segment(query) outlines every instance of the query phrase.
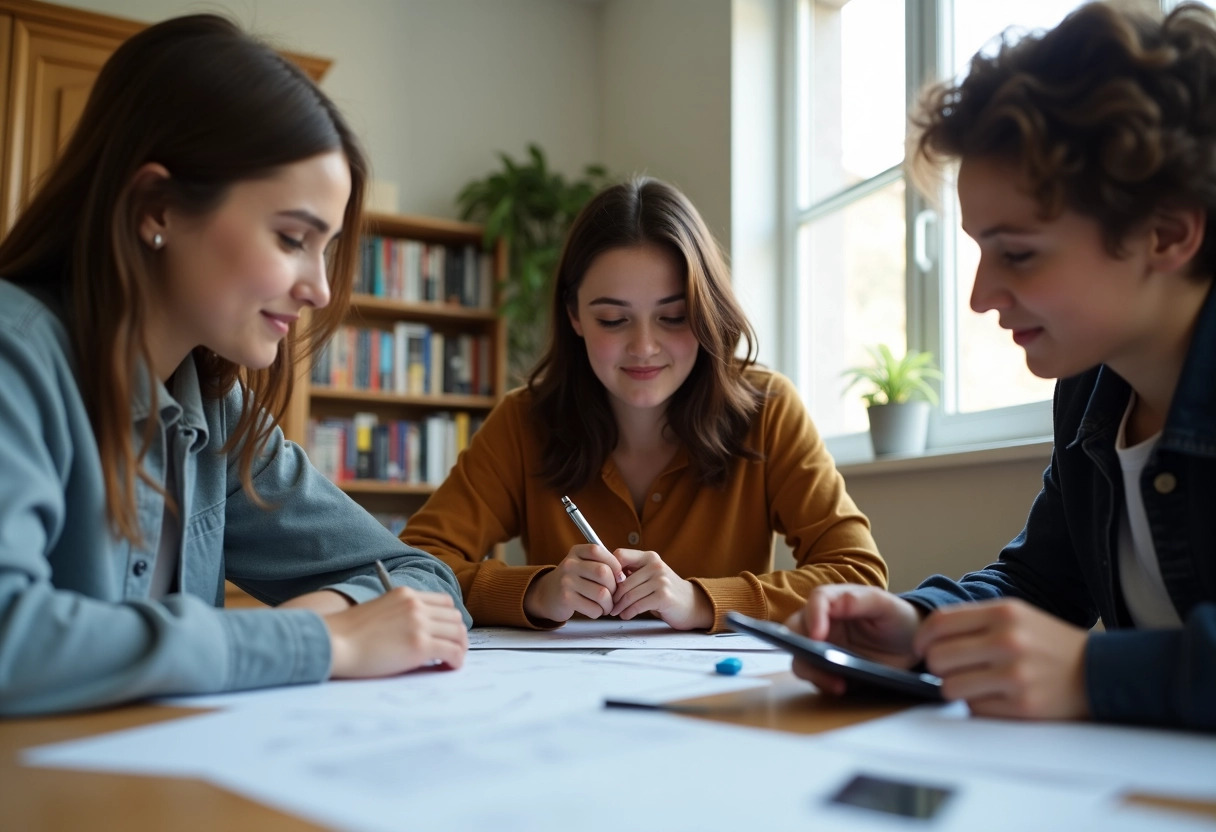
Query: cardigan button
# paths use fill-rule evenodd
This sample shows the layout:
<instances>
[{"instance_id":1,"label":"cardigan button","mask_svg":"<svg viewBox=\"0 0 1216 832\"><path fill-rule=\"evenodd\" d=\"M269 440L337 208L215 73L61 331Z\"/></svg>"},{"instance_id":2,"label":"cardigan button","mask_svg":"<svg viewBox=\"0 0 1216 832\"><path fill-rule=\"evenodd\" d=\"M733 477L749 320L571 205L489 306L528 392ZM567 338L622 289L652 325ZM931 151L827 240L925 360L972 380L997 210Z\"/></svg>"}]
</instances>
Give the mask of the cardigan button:
<instances>
[{"instance_id":1,"label":"cardigan button","mask_svg":"<svg viewBox=\"0 0 1216 832\"><path fill-rule=\"evenodd\" d=\"M1157 475L1153 481L1153 485L1157 493L1164 495L1172 493L1175 489L1177 485L1177 479L1172 473L1164 472Z\"/></svg>"},{"instance_id":2,"label":"cardigan button","mask_svg":"<svg viewBox=\"0 0 1216 832\"><path fill-rule=\"evenodd\" d=\"M630 532L627 537L628 542L632 545L638 544L640 540L640 535L636 532Z\"/></svg>"},{"instance_id":3,"label":"cardigan button","mask_svg":"<svg viewBox=\"0 0 1216 832\"><path fill-rule=\"evenodd\" d=\"M148 563L144 560L138 560L133 566L133 574L137 577L142 576L147 569Z\"/></svg>"}]
</instances>

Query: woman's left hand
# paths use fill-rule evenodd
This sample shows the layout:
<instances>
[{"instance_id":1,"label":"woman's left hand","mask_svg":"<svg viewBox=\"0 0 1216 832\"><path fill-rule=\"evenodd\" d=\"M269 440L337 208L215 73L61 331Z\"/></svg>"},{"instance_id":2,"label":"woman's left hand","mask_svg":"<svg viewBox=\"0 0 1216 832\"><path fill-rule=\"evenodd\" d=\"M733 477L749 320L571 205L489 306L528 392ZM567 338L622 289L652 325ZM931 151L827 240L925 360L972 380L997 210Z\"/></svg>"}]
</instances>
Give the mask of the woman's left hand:
<instances>
[{"instance_id":1,"label":"woman's left hand","mask_svg":"<svg viewBox=\"0 0 1216 832\"><path fill-rule=\"evenodd\" d=\"M1084 657L1088 633L1020 600L1007 599L946 606L929 614L914 637L913 649L925 659L929 670L943 679L943 692L948 700L965 699L974 715L1038 719L1082 719L1089 716L1084 670Z\"/></svg>"},{"instance_id":2,"label":"woman's left hand","mask_svg":"<svg viewBox=\"0 0 1216 832\"><path fill-rule=\"evenodd\" d=\"M683 630L712 627L713 623L713 610L708 596L700 589L674 572L656 552L627 549L616 549L614 554L623 566L628 577L616 587L613 597L613 607L610 614L627 621L644 612L653 612L673 628Z\"/></svg>"}]
</instances>

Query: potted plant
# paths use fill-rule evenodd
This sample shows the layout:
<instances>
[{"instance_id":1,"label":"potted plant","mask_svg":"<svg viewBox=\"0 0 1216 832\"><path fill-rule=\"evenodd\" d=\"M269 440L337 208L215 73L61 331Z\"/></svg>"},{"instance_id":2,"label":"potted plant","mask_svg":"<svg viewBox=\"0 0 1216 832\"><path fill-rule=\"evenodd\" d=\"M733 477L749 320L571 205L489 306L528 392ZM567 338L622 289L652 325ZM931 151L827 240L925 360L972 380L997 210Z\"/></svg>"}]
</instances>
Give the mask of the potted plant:
<instances>
[{"instance_id":1,"label":"potted plant","mask_svg":"<svg viewBox=\"0 0 1216 832\"><path fill-rule=\"evenodd\" d=\"M543 346L547 332L551 282L568 227L587 201L610 180L603 166L586 165L582 178L571 180L549 169L544 152L535 144L528 145L528 160L519 163L504 153L499 153L503 168L466 184L455 199L464 219L485 223L485 247L490 248L501 238L508 249L508 272L501 286L500 314L508 320L508 368L514 382L523 381Z\"/></svg>"},{"instance_id":2,"label":"potted plant","mask_svg":"<svg viewBox=\"0 0 1216 832\"><path fill-rule=\"evenodd\" d=\"M921 453L925 449L927 438L929 408L938 403L938 395L927 379L941 379L941 374L934 365L931 352L908 350L902 358L897 358L886 344L866 348L873 360L871 364L848 369L843 374L851 379L846 391L861 383L869 384L873 389L863 395L869 417L871 441L876 455Z\"/></svg>"}]
</instances>

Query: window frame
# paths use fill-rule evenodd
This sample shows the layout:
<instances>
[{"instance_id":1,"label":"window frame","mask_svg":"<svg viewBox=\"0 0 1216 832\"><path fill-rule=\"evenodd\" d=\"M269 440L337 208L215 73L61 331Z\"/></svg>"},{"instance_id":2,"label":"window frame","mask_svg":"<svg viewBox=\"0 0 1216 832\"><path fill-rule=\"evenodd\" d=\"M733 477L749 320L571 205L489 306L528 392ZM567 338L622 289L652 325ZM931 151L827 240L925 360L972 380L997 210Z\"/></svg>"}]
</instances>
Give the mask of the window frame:
<instances>
[{"instance_id":1,"label":"window frame","mask_svg":"<svg viewBox=\"0 0 1216 832\"><path fill-rule=\"evenodd\" d=\"M967 446L1019 442L1051 435L1052 417L1050 400L967 413L949 412L957 408L956 319L972 312L955 309L955 287L948 279L954 269L953 256L958 225L946 193L936 207L907 182L905 189L905 280L907 348L933 351L945 373L955 376L938 385L943 405L932 409L926 454ZM814 40L811 0L785 0L785 31L789 33L783 65L786 115L782 133L786 149L782 156L790 184L783 208L787 293L783 323L794 336L787 338L787 371L799 379L805 362L814 360L802 336L801 315L806 299L800 273L797 242L800 229L808 223L842 209L876 191L906 177L902 163L804 206L798 204L813 140L811 75L803 39ZM925 83L951 74L953 0L905 0L905 100L910 110ZM835 457L850 462L871 456L867 432L824 437ZM925 269L917 264L919 246L924 246L931 264ZM808 400L816 391L802 390Z\"/></svg>"}]
</instances>

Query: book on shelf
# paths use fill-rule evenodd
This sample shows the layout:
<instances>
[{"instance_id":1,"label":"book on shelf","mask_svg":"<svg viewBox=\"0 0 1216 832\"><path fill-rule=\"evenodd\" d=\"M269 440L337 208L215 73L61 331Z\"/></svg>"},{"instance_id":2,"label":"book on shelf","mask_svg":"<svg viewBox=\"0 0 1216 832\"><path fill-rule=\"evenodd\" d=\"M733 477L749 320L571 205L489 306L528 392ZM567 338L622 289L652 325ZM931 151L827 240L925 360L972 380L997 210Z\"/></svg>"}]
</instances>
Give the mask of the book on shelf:
<instances>
[{"instance_id":1,"label":"book on shelf","mask_svg":"<svg viewBox=\"0 0 1216 832\"><path fill-rule=\"evenodd\" d=\"M470 308L488 309L493 307L493 255L471 244L451 245L424 242L416 240L369 235L363 239L355 291L377 297L413 302L433 302L459 305Z\"/></svg>"},{"instance_id":2,"label":"book on shelf","mask_svg":"<svg viewBox=\"0 0 1216 832\"><path fill-rule=\"evenodd\" d=\"M433 330L423 323L398 322L389 330L343 326L315 356L310 375L311 384L318 387L382 392L403 395L459 394L489 396L493 394L492 338L486 333L444 333Z\"/></svg>"},{"instance_id":3,"label":"book on shelf","mask_svg":"<svg viewBox=\"0 0 1216 832\"><path fill-rule=\"evenodd\" d=\"M355 437L355 479L369 479L374 478L373 469L373 440L372 433L377 424L377 414L361 412L354 415L353 426Z\"/></svg>"},{"instance_id":4,"label":"book on shelf","mask_svg":"<svg viewBox=\"0 0 1216 832\"><path fill-rule=\"evenodd\" d=\"M483 419L463 411L450 412L444 411L431 414L419 420L381 420L375 413L359 412L350 419L334 418L309 420L306 452L317 469L332 481L366 480L438 486L447 475L460 453L466 448Z\"/></svg>"}]
</instances>

